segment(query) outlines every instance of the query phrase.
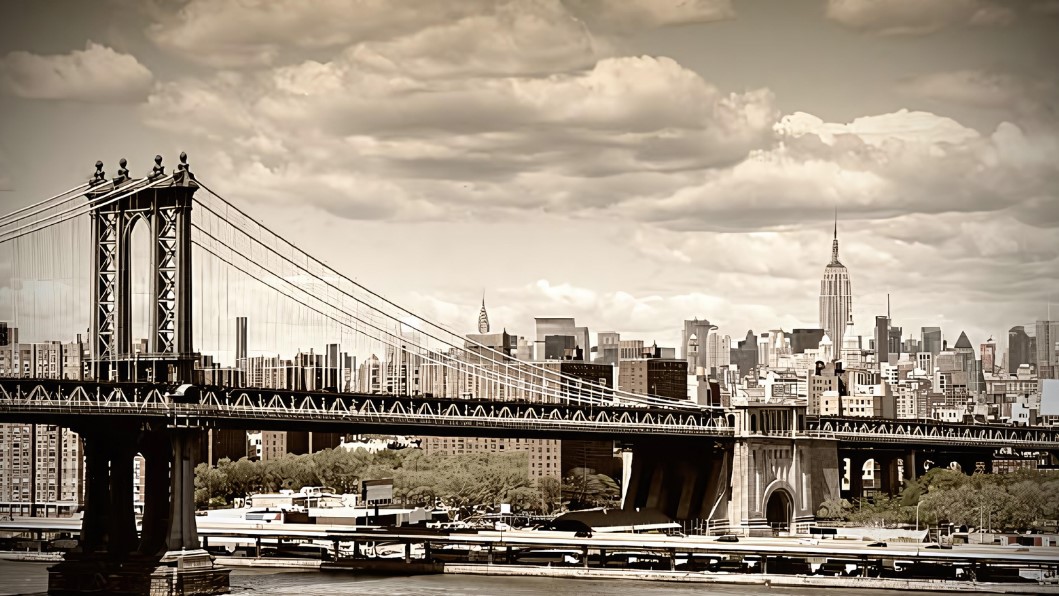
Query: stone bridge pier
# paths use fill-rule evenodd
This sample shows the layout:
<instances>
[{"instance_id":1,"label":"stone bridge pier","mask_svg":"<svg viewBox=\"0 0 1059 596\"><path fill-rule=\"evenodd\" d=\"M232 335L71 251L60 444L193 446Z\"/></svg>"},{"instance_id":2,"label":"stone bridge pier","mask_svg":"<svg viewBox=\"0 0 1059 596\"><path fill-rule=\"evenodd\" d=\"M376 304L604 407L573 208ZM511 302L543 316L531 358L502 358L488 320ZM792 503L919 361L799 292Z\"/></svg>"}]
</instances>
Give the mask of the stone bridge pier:
<instances>
[{"instance_id":1,"label":"stone bridge pier","mask_svg":"<svg viewBox=\"0 0 1059 596\"><path fill-rule=\"evenodd\" d=\"M734 424L735 429L729 521L731 527L751 535L764 535L795 530L799 524L808 524L815 521L816 513L824 502L839 496L839 468L837 444L834 440L804 436L805 406L752 403L735 407Z\"/></svg>"},{"instance_id":2,"label":"stone bridge pier","mask_svg":"<svg viewBox=\"0 0 1059 596\"><path fill-rule=\"evenodd\" d=\"M815 522L816 513L825 500L839 497L840 473L836 440L807 437L801 434L805 406L752 404L748 406L737 406L729 421L735 427L735 437L719 441L654 442L632 445L631 465L627 467L626 495L622 506L626 509L656 509L677 520L708 520L711 526L746 534L771 534L777 531L793 531L798 524Z\"/></svg>"},{"instance_id":3,"label":"stone bridge pier","mask_svg":"<svg viewBox=\"0 0 1059 596\"><path fill-rule=\"evenodd\" d=\"M143 424L119 423L105 426L94 425L76 429L83 439L86 462L86 497L80 545L59 563L49 569L49 594L59 595L92 593L113 594L190 595L228 593L228 570L215 566L212 557L200 547L196 528L194 498L194 477L195 453L201 428L153 428ZM133 498L133 458L138 453L143 454L146 465L142 531L137 535Z\"/></svg>"},{"instance_id":4,"label":"stone bridge pier","mask_svg":"<svg viewBox=\"0 0 1059 596\"><path fill-rule=\"evenodd\" d=\"M631 465L626 470L626 484L623 508L627 510L652 509L659 511L676 520L708 520L712 522L727 519L727 499L731 477L731 450L729 445L708 440L672 440L639 443L632 445Z\"/></svg>"}]
</instances>

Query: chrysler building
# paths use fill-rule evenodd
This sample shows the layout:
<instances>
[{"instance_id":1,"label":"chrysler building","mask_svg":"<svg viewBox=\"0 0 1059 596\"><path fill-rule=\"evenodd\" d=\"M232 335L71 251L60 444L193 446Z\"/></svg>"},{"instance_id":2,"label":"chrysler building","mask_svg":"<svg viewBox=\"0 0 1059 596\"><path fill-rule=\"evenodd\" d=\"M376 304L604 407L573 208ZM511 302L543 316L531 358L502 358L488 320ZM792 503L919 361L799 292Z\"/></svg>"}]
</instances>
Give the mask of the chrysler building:
<instances>
[{"instance_id":1,"label":"chrysler building","mask_svg":"<svg viewBox=\"0 0 1059 596\"><path fill-rule=\"evenodd\" d=\"M820 288L819 308L820 320L820 326L830 338L835 346L842 346L848 323L852 322L851 305L852 301L851 286L848 270L839 260L839 248L837 236L837 211L836 213L831 262L826 266Z\"/></svg>"}]
</instances>

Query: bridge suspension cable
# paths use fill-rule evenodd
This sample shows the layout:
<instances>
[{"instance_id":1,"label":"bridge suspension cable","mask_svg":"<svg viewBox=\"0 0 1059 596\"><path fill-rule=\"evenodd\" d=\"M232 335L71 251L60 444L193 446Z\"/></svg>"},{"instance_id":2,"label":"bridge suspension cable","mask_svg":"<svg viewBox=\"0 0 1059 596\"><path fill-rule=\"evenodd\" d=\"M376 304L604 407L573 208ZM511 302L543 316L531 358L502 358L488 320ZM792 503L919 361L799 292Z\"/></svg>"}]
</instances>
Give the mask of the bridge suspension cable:
<instances>
[{"instance_id":1,"label":"bridge suspension cable","mask_svg":"<svg viewBox=\"0 0 1059 596\"><path fill-rule=\"evenodd\" d=\"M580 379L561 375L554 371L545 371L544 376L534 370L521 370L512 383L510 372L512 367L524 367L524 364L516 361L510 357L500 361L486 355L474 354L477 360L487 360L499 368L495 371L457 360L455 365L448 365L447 361L428 358L433 362L445 365L449 368L465 374L469 372L488 381L514 386L515 391L534 392L534 385L528 385L526 381L539 381L542 387L553 387L558 391L558 386L564 382L568 385L577 385L582 393L594 394L597 401L592 403L612 403L616 396L612 390L592 384L586 384ZM378 313L398 324L403 323L391 315L377 310L373 305L366 304L363 300L344 292L348 296L368 308L368 314L378 325L373 325L344 310L322 301L313 293L270 270L273 276L303 294L307 300L318 300L323 304L322 308L333 308L361 324L365 324L383 335L371 335L371 337L392 347L404 349L405 338L398 334L391 333L379 326L378 318L371 315ZM201 227L197 226L199 232L249 263L256 263L230 245ZM280 258L315 280L334 288L333 284L299 265L284 255L276 254ZM270 285L274 289L293 299L298 303L340 324L338 320L307 304L303 301L292 297L281 289ZM446 344L455 351L462 351L461 347L429 333L423 334ZM651 405L671 408L679 406L672 401L660 401ZM626 400L647 405L653 400L646 396L636 396L636 400ZM545 397L569 399L569 394L546 393ZM442 358L451 358L451 356L428 350L427 352ZM223 222L222 217L211 209L200 205ZM353 331L369 335L365 330L349 327ZM416 358L423 358L423 352L413 352ZM240 272L249 275L253 275L241 268ZM507 371L506 375L501 374L500 367ZM208 251L213 255L219 257L214 251ZM258 276L254 278L265 284Z\"/></svg>"},{"instance_id":2,"label":"bridge suspension cable","mask_svg":"<svg viewBox=\"0 0 1059 596\"><path fill-rule=\"evenodd\" d=\"M0 244L34 233L41 231L69 220L114 203L135 193L158 185L172 179L172 175L166 175L152 181L148 178L138 179L95 198L90 201L44 217L27 224L0 233ZM143 187L143 182L150 182Z\"/></svg>"},{"instance_id":3,"label":"bridge suspension cable","mask_svg":"<svg viewBox=\"0 0 1059 596\"><path fill-rule=\"evenodd\" d=\"M193 244L220 261L260 283L279 292L289 299L349 330L366 335L387 346L397 349L404 349L401 336L370 323L341 309L337 309L356 322L370 328L368 331L348 322L339 319L276 287L261 277L250 272L222 256L199 240L192 240ZM577 403L602 405L601 400L590 400L561 391L559 384L554 382L549 385L514 387L516 391L534 394L546 401L561 401ZM415 358L439 365L458 374L468 374L471 370L471 365L454 359L444 354L429 350L414 353ZM507 381L499 372L481 368L476 374L483 376L488 380L500 383ZM197 230L212 240L234 252L230 246L196 226ZM297 285L291 284L294 288L312 298L311 293ZM282 281L289 282L280 276L274 276ZM546 391L551 387L555 391Z\"/></svg>"},{"instance_id":4,"label":"bridge suspension cable","mask_svg":"<svg viewBox=\"0 0 1059 596\"><path fill-rule=\"evenodd\" d=\"M69 201L80 197L79 191L86 189L91 185L87 182L44 200L13 211L1 217L0 218L0 228L7 226L17 221L24 219L41 212L54 208L59 205L49 205L57 200L65 197L65 199L58 204L63 204ZM22 215L25 211L36 209L33 213Z\"/></svg>"},{"instance_id":5,"label":"bridge suspension cable","mask_svg":"<svg viewBox=\"0 0 1059 596\"><path fill-rule=\"evenodd\" d=\"M336 285L324 276L309 270L307 264L314 264L322 269L322 273L346 283L372 298L413 318L451 338L459 338L459 335L400 306L341 274L301 250L220 196L198 179L199 185L220 202L223 209L232 211L248 225L256 226L258 233L252 233L234 224L231 216L220 214L200 198L196 199L200 206L254 243L274 254L314 280L367 307L372 314L376 313L399 325L406 324L401 318ZM506 367L517 366L523 379L527 377L536 380L563 381L570 385L579 386L586 392L606 401L620 400L632 403L659 407L705 409L697 404L635 394L587 383L582 379L547 369L535 363L521 361L478 342L468 339L462 341L478 349L470 356L475 360ZM300 265L260 239L266 235L291 249L306 265ZM457 353L466 352L466 348L451 340L419 329L424 335L441 343Z\"/></svg>"}]
</instances>

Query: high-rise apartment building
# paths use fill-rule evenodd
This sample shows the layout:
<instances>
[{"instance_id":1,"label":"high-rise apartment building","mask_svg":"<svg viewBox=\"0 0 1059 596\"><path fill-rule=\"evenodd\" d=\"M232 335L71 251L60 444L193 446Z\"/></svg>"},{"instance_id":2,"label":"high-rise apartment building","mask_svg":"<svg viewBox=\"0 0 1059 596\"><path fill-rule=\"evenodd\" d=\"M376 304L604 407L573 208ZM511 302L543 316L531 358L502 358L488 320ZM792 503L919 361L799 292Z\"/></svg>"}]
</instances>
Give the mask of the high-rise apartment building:
<instances>
[{"instance_id":1,"label":"high-rise apartment building","mask_svg":"<svg viewBox=\"0 0 1059 596\"><path fill-rule=\"evenodd\" d=\"M84 486L83 469L83 454L80 438L71 430L52 425L0 423L0 514L27 515L70 515L83 503ZM80 378L83 373L83 345L79 342L64 344L57 342L44 342L29 344L10 342L0 347L0 376L51 378Z\"/></svg>"},{"instance_id":2,"label":"high-rise apartment building","mask_svg":"<svg viewBox=\"0 0 1059 596\"><path fill-rule=\"evenodd\" d=\"M643 359L621 360L618 369L618 388L623 391L644 395L653 395L678 400L686 400L688 396L687 383L687 366L685 361L681 359L641 358Z\"/></svg>"},{"instance_id":3,"label":"high-rise apartment building","mask_svg":"<svg viewBox=\"0 0 1059 596\"><path fill-rule=\"evenodd\" d=\"M845 266L839 261L839 245L837 237L837 217L836 215L831 261L825 268L824 275L820 286L819 309L820 326L832 340L835 345L842 345L846 327L852 316L852 297L849 273Z\"/></svg>"}]
</instances>

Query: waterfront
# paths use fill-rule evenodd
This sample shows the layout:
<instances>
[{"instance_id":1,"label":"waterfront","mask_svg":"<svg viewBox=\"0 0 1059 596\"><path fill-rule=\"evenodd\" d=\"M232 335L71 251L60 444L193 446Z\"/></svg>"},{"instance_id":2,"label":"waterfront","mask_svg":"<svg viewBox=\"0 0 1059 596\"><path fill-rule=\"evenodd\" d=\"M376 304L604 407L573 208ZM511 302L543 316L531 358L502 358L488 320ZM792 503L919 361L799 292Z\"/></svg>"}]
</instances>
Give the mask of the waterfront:
<instances>
[{"instance_id":1,"label":"waterfront","mask_svg":"<svg viewBox=\"0 0 1059 596\"><path fill-rule=\"evenodd\" d=\"M298 572L249 569L233 569L231 576L231 594L328 595L444 596L485 595L526 596L540 594L575 594L589 596L609 596L643 594L649 596L690 596L694 594L707 594L721 596L746 596L759 594L801 596L818 593L819 589L754 586L680 584L646 581L472 576L447 574L402 577L355 576L351 574L334 574L311 571ZM53 563L8 561L0 560L0 596L34 594L45 594L47 587L47 568ZM897 596L909 593L889 590L853 590L838 588L834 594L857 594L867 596Z\"/></svg>"}]
</instances>

